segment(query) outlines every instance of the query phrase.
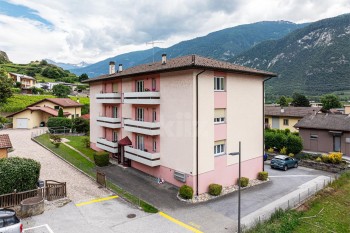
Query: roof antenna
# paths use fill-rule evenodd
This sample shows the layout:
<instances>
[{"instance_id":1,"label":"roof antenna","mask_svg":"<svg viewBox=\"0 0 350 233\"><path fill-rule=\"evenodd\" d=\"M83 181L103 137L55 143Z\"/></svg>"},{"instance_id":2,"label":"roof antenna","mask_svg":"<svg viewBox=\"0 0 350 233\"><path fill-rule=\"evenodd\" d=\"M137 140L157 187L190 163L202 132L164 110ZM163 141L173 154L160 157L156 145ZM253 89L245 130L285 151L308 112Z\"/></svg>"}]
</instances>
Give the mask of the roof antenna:
<instances>
[{"instance_id":1,"label":"roof antenna","mask_svg":"<svg viewBox=\"0 0 350 233\"><path fill-rule=\"evenodd\" d=\"M154 45L158 43L165 43L162 41L154 41L152 38L152 41L148 42L146 42L146 45L152 45L153 59L153 64L154 62Z\"/></svg>"}]
</instances>

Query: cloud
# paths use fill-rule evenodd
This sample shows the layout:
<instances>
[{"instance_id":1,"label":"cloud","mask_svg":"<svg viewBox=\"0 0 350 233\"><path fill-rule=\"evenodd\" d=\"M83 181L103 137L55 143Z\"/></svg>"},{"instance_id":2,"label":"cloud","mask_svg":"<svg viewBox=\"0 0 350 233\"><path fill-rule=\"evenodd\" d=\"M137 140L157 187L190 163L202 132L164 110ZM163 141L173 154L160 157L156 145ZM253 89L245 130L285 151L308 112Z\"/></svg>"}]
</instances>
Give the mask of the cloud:
<instances>
[{"instance_id":1,"label":"cloud","mask_svg":"<svg viewBox=\"0 0 350 233\"><path fill-rule=\"evenodd\" d=\"M136 1L114 0L86 0L82 1L60 0L47 1L43 0L8 0L10 5L19 5L28 10L28 15L22 12L21 16L0 11L0 23L1 27L0 42L0 50L5 50L14 62L25 62L45 58L66 62L79 62L83 60L89 62L96 62L102 59L138 49L147 49L146 42L153 40L160 40L164 42L161 46L166 47L184 40L205 35L213 31L242 24L266 20L287 20L295 22L307 22L338 15L346 12L350 5L349 0L306 0L302 1L284 0L249 0L224 0L220 1L208 0L179 0L175 1L167 0L142 0ZM37 14L37 19L32 15Z\"/></svg>"}]
</instances>

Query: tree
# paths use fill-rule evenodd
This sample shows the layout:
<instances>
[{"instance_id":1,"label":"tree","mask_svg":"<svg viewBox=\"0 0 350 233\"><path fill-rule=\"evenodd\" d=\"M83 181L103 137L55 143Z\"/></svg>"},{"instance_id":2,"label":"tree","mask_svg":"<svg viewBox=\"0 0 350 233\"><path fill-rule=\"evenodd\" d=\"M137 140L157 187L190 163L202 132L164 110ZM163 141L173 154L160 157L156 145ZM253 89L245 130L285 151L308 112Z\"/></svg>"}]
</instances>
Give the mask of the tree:
<instances>
[{"instance_id":1,"label":"tree","mask_svg":"<svg viewBox=\"0 0 350 233\"><path fill-rule=\"evenodd\" d=\"M67 86L60 84L55 85L52 89L54 95L59 98L64 98L68 97L69 93L70 95L71 89L71 88Z\"/></svg>"},{"instance_id":2,"label":"tree","mask_svg":"<svg viewBox=\"0 0 350 233\"><path fill-rule=\"evenodd\" d=\"M287 107L288 106L288 102L286 97L285 96L281 96L278 101L278 103L279 103L281 107Z\"/></svg>"},{"instance_id":3,"label":"tree","mask_svg":"<svg viewBox=\"0 0 350 233\"><path fill-rule=\"evenodd\" d=\"M64 117L63 109L61 108L59 108L58 115L58 117Z\"/></svg>"},{"instance_id":4,"label":"tree","mask_svg":"<svg viewBox=\"0 0 350 233\"><path fill-rule=\"evenodd\" d=\"M85 73L84 73L80 75L78 79L79 79L79 82L81 82L88 79L89 78L87 74Z\"/></svg>"},{"instance_id":5,"label":"tree","mask_svg":"<svg viewBox=\"0 0 350 233\"><path fill-rule=\"evenodd\" d=\"M0 104L8 102L7 101L7 99L11 97L13 93L12 92L11 88L13 87L13 83L12 79L8 78L4 71L2 70L0 70Z\"/></svg>"},{"instance_id":6,"label":"tree","mask_svg":"<svg viewBox=\"0 0 350 233\"><path fill-rule=\"evenodd\" d=\"M293 99L292 103L291 104L295 107L310 107L310 103L306 96L302 94L298 93L294 93L292 97Z\"/></svg>"},{"instance_id":7,"label":"tree","mask_svg":"<svg viewBox=\"0 0 350 233\"><path fill-rule=\"evenodd\" d=\"M334 108L338 108L342 107L342 105L339 100L339 99L336 95L332 94L328 94L321 96L321 102L323 105L323 109L328 110Z\"/></svg>"}]
</instances>

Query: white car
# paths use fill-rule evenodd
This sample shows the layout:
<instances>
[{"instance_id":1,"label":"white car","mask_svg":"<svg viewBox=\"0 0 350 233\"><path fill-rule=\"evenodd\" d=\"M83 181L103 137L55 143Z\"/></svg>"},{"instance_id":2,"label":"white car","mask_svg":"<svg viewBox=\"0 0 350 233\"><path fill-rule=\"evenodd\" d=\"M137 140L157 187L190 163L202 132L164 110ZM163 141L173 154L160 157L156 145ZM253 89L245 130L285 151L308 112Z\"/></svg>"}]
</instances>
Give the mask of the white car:
<instances>
[{"instance_id":1,"label":"white car","mask_svg":"<svg viewBox=\"0 0 350 233\"><path fill-rule=\"evenodd\" d=\"M15 211L10 209L0 209L0 233L22 233L23 231L23 226L20 220L16 215Z\"/></svg>"}]
</instances>

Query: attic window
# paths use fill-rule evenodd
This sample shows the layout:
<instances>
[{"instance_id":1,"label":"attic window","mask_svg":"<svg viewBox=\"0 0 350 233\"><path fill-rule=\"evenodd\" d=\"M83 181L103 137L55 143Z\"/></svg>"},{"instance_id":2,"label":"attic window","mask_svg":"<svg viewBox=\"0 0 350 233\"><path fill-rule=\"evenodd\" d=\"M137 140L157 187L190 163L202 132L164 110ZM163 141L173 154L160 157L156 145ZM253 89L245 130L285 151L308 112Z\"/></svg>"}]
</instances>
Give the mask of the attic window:
<instances>
[{"instance_id":1,"label":"attic window","mask_svg":"<svg viewBox=\"0 0 350 233\"><path fill-rule=\"evenodd\" d=\"M55 111L56 110L59 110L60 108L60 106L54 106Z\"/></svg>"}]
</instances>

